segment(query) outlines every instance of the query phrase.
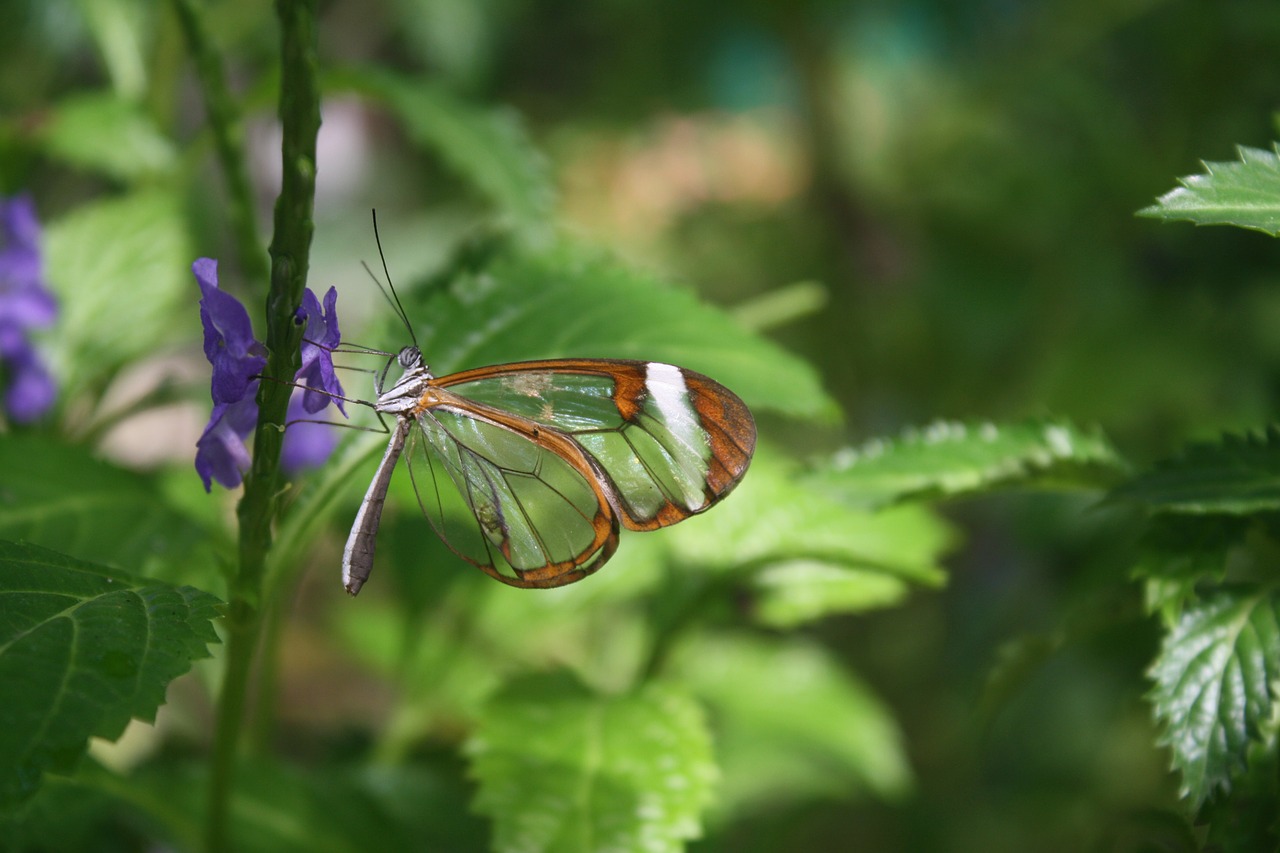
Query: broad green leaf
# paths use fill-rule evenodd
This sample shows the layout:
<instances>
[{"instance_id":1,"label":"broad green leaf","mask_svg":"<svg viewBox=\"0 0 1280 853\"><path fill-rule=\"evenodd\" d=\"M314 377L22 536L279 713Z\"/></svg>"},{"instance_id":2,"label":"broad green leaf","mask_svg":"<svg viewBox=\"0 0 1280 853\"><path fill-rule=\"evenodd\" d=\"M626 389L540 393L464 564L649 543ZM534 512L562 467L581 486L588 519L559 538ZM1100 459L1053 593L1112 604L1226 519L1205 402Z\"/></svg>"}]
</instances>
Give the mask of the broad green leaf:
<instances>
[{"instance_id":1,"label":"broad green leaf","mask_svg":"<svg viewBox=\"0 0 1280 853\"><path fill-rule=\"evenodd\" d=\"M1226 224L1264 232L1274 236L1280 233L1280 147L1273 146L1273 151L1238 146L1239 161L1234 162L1204 162L1206 173L1180 178L1180 186L1160 197L1157 204L1140 210L1139 215L1165 219L1190 221L1200 225Z\"/></svg>"},{"instance_id":2,"label":"broad green leaf","mask_svg":"<svg viewBox=\"0 0 1280 853\"><path fill-rule=\"evenodd\" d=\"M189 669L193 660L208 656L207 643L218 641L210 621L217 617L218 599L198 590L136 579L35 546L0 542L0 684L5 684L5 700L0 706L0 809L11 807L34 793L44 772L69 773L84 754L90 737L117 738L131 717L152 721L169 682Z\"/></svg>"},{"instance_id":3,"label":"broad green leaf","mask_svg":"<svg viewBox=\"0 0 1280 853\"><path fill-rule=\"evenodd\" d=\"M210 585L214 579L213 549L209 547L210 533L205 527L167 504L156 477L132 472L95 458L88 449L36 435L0 436L0 537L23 540L54 548L73 556L169 580Z\"/></svg>"},{"instance_id":4,"label":"broad green leaf","mask_svg":"<svg viewBox=\"0 0 1280 853\"><path fill-rule=\"evenodd\" d=\"M899 729L883 704L854 676L842 668L827 650L809 642L792 639L763 639L739 635L701 636L688 643L675 658L672 672L686 682L693 693L706 702L716 724L715 741L723 779L718 809L732 815L819 796L844 798L864 791L886 799L904 795L912 783Z\"/></svg>"},{"instance_id":5,"label":"broad green leaf","mask_svg":"<svg viewBox=\"0 0 1280 853\"><path fill-rule=\"evenodd\" d=\"M1202 443L1190 445L1179 458L1167 461L1112 490L1111 497L1135 502L1154 512L1240 515L1280 509L1280 430L1273 426L1262 432L1252 432L1245 435L1225 435L1218 444Z\"/></svg>"},{"instance_id":6,"label":"broad green leaf","mask_svg":"<svg viewBox=\"0 0 1280 853\"><path fill-rule=\"evenodd\" d=\"M832 419L837 409L822 389L814 368L777 345L742 328L725 313L700 301L692 292L671 285L647 273L630 269L592 250L566 245L541 253L503 255L483 272L465 273L453 281L447 292L409 300L409 320L427 324L415 327L423 353L438 373L488 364L548 357L607 357L665 361L705 373L737 393L752 407L783 412L793 417Z\"/></svg>"},{"instance_id":7,"label":"broad green leaf","mask_svg":"<svg viewBox=\"0 0 1280 853\"><path fill-rule=\"evenodd\" d=\"M467 749L479 787L474 808L494 821L494 850L527 853L542 851L593 853L609 850L680 851L684 842L701 834L701 815L709 803L716 772L703 713L697 703L670 686L651 684L634 693L616 696L594 695L564 677L541 677L510 686L488 703Z\"/></svg>"},{"instance_id":8,"label":"broad green leaf","mask_svg":"<svg viewBox=\"0 0 1280 853\"><path fill-rule=\"evenodd\" d=\"M911 429L896 439L878 440L839 452L830 463L810 476L809 482L858 505L877 506L905 499L931 499L988 490L1001 486L1069 483L1095 487L1110 484L1125 466L1100 431L1085 431L1065 422L1032 421L1012 424L937 422L921 429Z\"/></svg>"},{"instance_id":9,"label":"broad green leaf","mask_svg":"<svg viewBox=\"0 0 1280 853\"><path fill-rule=\"evenodd\" d=\"M189 270L193 257L187 246L179 200L173 193L153 188L124 197L91 203L48 225L46 233L46 254L49 280L59 300L61 313L54 333L48 336L54 369L66 398L101 382L123 364L139 357L154 355L160 347L188 335L188 341L199 341L196 285Z\"/></svg>"},{"instance_id":10,"label":"broad green leaf","mask_svg":"<svg viewBox=\"0 0 1280 853\"><path fill-rule=\"evenodd\" d=\"M1150 674L1155 683L1151 696L1157 717L1165 727L1159 742L1172 748L1172 764L1182 775L1181 792L1196 809L1213 793L1230 789L1233 778L1243 771L1249 743L1259 741L1273 713L1280 682L1280 615L1274 595L1267 591L1221 588L1202 600L1186 607L1165 638Z\"/></svg>"},{"instance_id":11,"label":"broad green leaf","mask_svg":"<svg viewBox=\"0 0 1280 853\"><path fill-rule=\"evenodd\" d=\"M73 165L124 181L157 175L172 170L178 162L177 152L171 140L164 136L138 104L107 93L92 93L68 98L53 108L48 119L40 128L40 135L49 154Z\"/></svg>"},{"instance_id":12,"label":"broad green leaf","mask_svg":"<svg viewBox=\"0 0 1280 853\"><path fill-rule=\"evenodd\" d=\"M663 533L681 563L731 570L747 566L760 569L801 560L829 564L928 585L940 584L945 576L937 562L953 538L945 523L923 506L906 504L873 511L856 507L809 487L788 462L778 458L769 445L761 445L744 480L720 505ZM791 579L824 585L826 577L792 570ZM865 588L867 595L892 595L888 587ZM844 596L848 591L831 588L832 596ZM827 604L836 611L834 598Z\"/></svg>"},{"instance_id":13,"label":"broad green leaf","mask_svg":"<svg viewBox=\"0 0 1280 853\"><path fill-rule=\"evenodd\" d=\"M368 67L345 69L328 77L329 89L352 90L386 103L401 119L411 139L434 152L466 180L487 196L517 229L517 233L537 238L548 237L556 194L546 159L530 140L516 111L509 109L497 109L464 100L430 79L404 77Z\"/></svg>"}]
</instances>

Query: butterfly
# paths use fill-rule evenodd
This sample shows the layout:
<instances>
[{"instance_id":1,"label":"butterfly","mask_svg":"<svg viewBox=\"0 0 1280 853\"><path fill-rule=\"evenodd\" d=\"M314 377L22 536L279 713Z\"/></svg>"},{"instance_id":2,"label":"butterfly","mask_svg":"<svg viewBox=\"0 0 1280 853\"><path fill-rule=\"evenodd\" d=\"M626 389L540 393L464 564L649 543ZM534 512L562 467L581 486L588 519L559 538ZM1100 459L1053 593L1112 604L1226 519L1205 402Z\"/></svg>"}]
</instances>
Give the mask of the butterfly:
<instances>
[{"instance_id":1,"label":"butterfly","mask_svg":"<svg viewBox=\"0 0 1280 853\"><path fill-rule=\"evenodd\" d=\"M644 532L674 524L706 510L725 497L744 477L755 447L756 431L750 410L733 392L700 373L660 362L578 358L531 361L476 368L436 378L415 343L393 356L375 379L374 411L396 418L387 447L355 519L343 556L343 584L355 596L372 570L377 530L392 472L404 455L421 508L449 549L503 583L522 588L550 588L576 582L602 567L618 547L620 527ZM403 373L389 388L385 378L395 364ZM397 300L393 304L409 327Z\"/></svg>"}]
</instances>

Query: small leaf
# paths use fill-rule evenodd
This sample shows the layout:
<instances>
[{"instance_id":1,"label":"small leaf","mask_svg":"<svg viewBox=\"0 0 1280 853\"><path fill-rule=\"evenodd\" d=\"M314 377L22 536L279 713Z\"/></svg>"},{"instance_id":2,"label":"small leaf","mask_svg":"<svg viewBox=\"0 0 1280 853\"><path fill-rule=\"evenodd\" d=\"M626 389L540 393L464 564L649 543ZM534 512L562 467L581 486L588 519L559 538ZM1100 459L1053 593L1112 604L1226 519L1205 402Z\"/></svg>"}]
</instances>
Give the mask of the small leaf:
<instances>
[{"instance_id":1,"label":"small leaf","mask_svg":"<svg viewBox=\"0 0 1280 853\"><path fill-rule=\"evenodd\" d=\"M174 168L178 160L177 152L171 140L164 136L139 105L108 93L92 93L71 97L56 105L39 132L48 153L78 167L98 172L123 181L159 175Z\"/></svg>"},{"instance_id":2,"label":"small leaf","mask_svg":"<svg viewBox=\"0 0 1280 853\"><path fill-rule=\"evenodd\" d=\"M1191 513L1248 514L1280 508L1280 429L1269 427L1263 432L1252 432L1242 436L1227 434L1218 444L1203 443L1193 444L1178 458L1162 463L1113 490L1110 497L1136 502L1153 512Z\"/></svg>"},{"instance_id":3,"label":"small leaf","mask_svg":"<svg viewBox=\"0 0 1280 853\"><path fill-rule=\"evenodd\" d=\"M904 600L911 588L902 579L883 573L814 560L797 560L770 565L752 577L753 585L759 595L754 614L759 623L782 629L788 629L835 614L857 612L894 605Z\"/></svg>"},{"instance_id":4,"label":"small leaf","mask_svg":"<svg viewBox=\"0 0 1280 853\"><path fill-rule=\"evenodd\" d=\"M351 90L383 101L397 113L414 142L434 150L452 168L482 192L510 219L522 235L548 236L555 193L550 171L544 156L531 142L516 111L508 109L496 109L467 102L433 81L390 74L370 67L337 72L328 80L331 88Z\"/></svg>"},{"instance_id":5,"label":"small leaf","mask_svg":"<svg viewBox=\"0 0 1280 853\"><path fill-rule=\"evenodd\" d=\"M901 732L883 704L857 678L842 668L823 647L799 640L766 640L740 635L703 636L689 643L675 659L673 669L709 707L716 724L716 745L722 768L721 808L733 815L817 796L846 797L865 791L887 799L903 795L911 786L911 775L903 748Z\"/></svg>"},{"instance_id":6,"label":"small leaf","mask_svg":"<svg viewBox=\"0 0 1280 853\"><path fill-rule=\"evenodd\" d=\"M1273 151L1239 146L1239 162L1204 162L1207 174L1190 176L1178 179L1182 185L1160 197L1157 204L1140 210L1139 215L1165 219L1190 221L1200 225L1225 224L1264 232L1273 236L1280 233L1280 147L1273 146Z\"/></svg>"},{"instance_id":7,"label":"small leaf","mask_svg":"<svg viewBox=\"0 0 1280 853\"><path fill-rule=\"evenodd\" d=\"M419 344L438 373L474 366L543 357L605 357L662 360L706 373L735 392L752 407L773 409L793 417L832 419L838 410L822 389L814 368L766 339L746 330L721 311L699 301L695 294L614 262L599 253L566 245L546 252L503 255L485 271L462 274L445 293L421 294L409 308L410 318L421 316L431 324L419 334Z\"/></svg>"},{"instance_id":8,"label":"small leaf","mask_svg":"<svg viewBox=\"0 0 1280 853\"><path fill-rule=\"evenodd\" d=\"M858 505L878 506L906 499L929 499L989 490L999 486L1062 483L1094 487L1112 482L1124 464L1099 431L1085 431L1068 423L1039 420L1012 424L938 422L921 429L909 430L897 439L871 441L859 448L840 451L828 466L814 473L808 481Z\"/></svg>"},{"instance_id":9,"label":"small leaf","mask_svg":"<svg viewBox=\"0 0 1280 853\"><path fill-rule=\"evenodd\" d=\"M543 677L510 686L489 703L467 748L479 787L474 808L494 820L494 850L530 853L541 851L680 851L684 842L701 834L701 814L710 801L712 782L716 775L706 724L700 706L674 688L652 684L633 694L609 697L594 695L565 678Z\"/></svg>"},{"instance_id":10,"label":"small leaf","mask_svg":"<svg viewBox=\"0 0 1280 853\"><path fill-rule=\"evenodd\" d=\"M1150 674L1155 683L1151 696L1157 717L1165 726L1160 742L1172 748L1172 765L1182 773L1181 793L1196 808L1215 792L1229 790L1234 777L1244 770L1247 747L1261 738L1262 728L1272 715L1280 680L1280 619L1275 598L1269 593L1220 588L1209 597L1187 606L1166 637Z\"/></svg>"},{"instance_id":11,"label":"small leaf","mask_svg":"<svg viewBox=\"0 0 1280 853\"><path fill-rule=\"evenodd\" d=\"M218 640L210 621L217 617L218 599L196 589L138 580L39 547L0 542L0 680L7 696L0 707L0 809L9 808L34 793L44 772L70 773L87 749L89 737L118 738L131 717L152 721L169 682L189 669L192 661L208 655L207 644Z\"/></svg>"}]
</instances>

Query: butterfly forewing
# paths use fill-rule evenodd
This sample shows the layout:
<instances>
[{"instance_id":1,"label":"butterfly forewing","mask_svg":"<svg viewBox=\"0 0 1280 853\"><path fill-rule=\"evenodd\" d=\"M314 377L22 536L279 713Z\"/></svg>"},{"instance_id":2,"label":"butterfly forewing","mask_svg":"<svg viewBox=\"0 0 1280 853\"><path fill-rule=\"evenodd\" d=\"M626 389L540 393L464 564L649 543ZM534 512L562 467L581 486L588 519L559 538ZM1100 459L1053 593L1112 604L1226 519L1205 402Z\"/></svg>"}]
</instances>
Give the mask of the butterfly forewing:
<instances>
[{"instance_id":1,"label":"butterfly forewing","mask_svg":"<svg viewBox=\"0 0 1280 853\"><path fill-rule=\"evenodd\" d=\"M518 363L474 370L439 378L437 384L469 402L513 414L572 438L606 475L607 494L627 528L648 530L674 523L704 510L734 487L745 473L755 442L754 424L746 405L731 392L703 375L669 365L637 361L576 359Z\"/></svg>"}]
</instances>

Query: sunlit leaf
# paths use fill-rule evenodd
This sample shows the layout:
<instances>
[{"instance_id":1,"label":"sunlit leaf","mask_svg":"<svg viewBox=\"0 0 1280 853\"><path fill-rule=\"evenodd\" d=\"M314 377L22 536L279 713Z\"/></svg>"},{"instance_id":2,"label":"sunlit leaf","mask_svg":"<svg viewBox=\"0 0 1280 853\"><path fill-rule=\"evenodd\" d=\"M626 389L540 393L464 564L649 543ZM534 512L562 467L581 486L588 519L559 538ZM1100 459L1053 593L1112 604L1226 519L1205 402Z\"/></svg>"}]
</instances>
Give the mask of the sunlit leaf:
<instances>
[{"instance_id":1,"label":"sunlit leaf","mask_svg":"<svg viewBox=\"0 0 1280 853\"><path fill-rule=\"evenodd\" d=\"M58 103L38 132L49 154L80 168L96 171L117 179L126 180L156 175L172 169L178 162L177 152L171 140L164 135L139 105L112 94L96 93L76 96Z\"/></svg>"},{"instance_id":2,"label":"sunlit leaf","mask_svg":"<svg viewBox=\"0 0 1280 853\"><path fill-rule=\"evenodd\" d=\"M1204 162L1206 173L1180 178L1181 185L1160 197L1157 204L1140 210L1139 215L1174 220L1186 220L1201 225L1224 224L1260 231L1276 236L1280 233L1280 149L1274 146L1272 151L1242 146L1238 146L1239 160L1230 162Z\"/></svg>"},{"instance_id":3,"label":"sunlit leaf","mask_svg":"<svg viewBox=\"0 0 1280 853\"><path fill-rule=\"evenodd\" d=\"M716 725L715 742L723 777L719 807L733 815L819 796L844 798L862 791L889 799L903 795L912 785L901 734L887 708L855 676L843 669L825 649L805 641L764 639L733 635L700 637L684 646L672 669L708 705Z\"/></svg>"},{"instance_id":4,"label":"sunlit leaf","mask_svg":"<svg viewBox=\"0 0 1280 853\"><path fill-rule=\"evenodd\" d=\"M827 563L922 584L936 585L946 577L937 562L952 540L948 526L924 506L908 504L876 510L858 508L808 486L795 469L767 445L761 445L744 480L727 499L707 513L684 522L664 534L674 546L679 562L731 570L746 566L762 569L778 564L793 564L799 560ZM792 580L821 581L814 573L791 573ZM880 585L878 594L889 595L888 588Z\"/></svg>"},{"instance_id":5,"label":"sunlit leaf","mask_svg":"<svg viewBox=\"0 0 1280 853\"><path fill-rule=\"evenodd\" d=\"M124 197L90 203L49 224L46 233L47 273L61 306L55 334L48 336L54 368L66 397L100 382L129 360L153 353L187 333L190 341L198 340L197 290L189 268L194 255L188 250L178 196L173 193L153 188ZM184 324L174 324L175 315L188 317Z\"/></svg>"},{"instance_id":6,"label":"sunlit leaf","mask_svg":"<svg viewBox=\"0 0 1280 853\"><path fill-rule=\"evenodd\" d=\"M1194 443L1178 458L1167 461L1119 486L1110 495L1115 498L1136 502L1153 512L1245 514L1280 509L1280 429L1269 427L1265 430L1241 435L1225 435L1219 443Z\"/></svg>"},{"instance_id":7,"label":"sunlit leaf","mask_svg":"<svg viewBox=\"0 0 1280 853\"><path fill-rule=\"evenodd\" d=\"M199 590L140 580L39 547L0 542L0 684L5 684L5 700L0 707L0 808L11 806L35 792L45 771L69 773L83 756L91 736L116 739L132 717L151 721L170 681L188 670L193 660L207 656L207 643L218 641L210 621L217 616L218 599Z\"/></svg>"},{"instance_id":8,"label":"sunlit leaf","mask_svg":"<svg viewBox=\"0 0 1280 853\"><path fill-rule=\"evenodd\" d=\"M1213 793L1231 788L1233 778L1244 770L1247 747L1262 738L1265 726L1273 713L1280 681L1280 608L1270 592L1221 588L1195 604L1188 604L1165 638L1150 674L1156 684L1151 694L1157 717L1164 725L1160 741L1171 749L1173 766L1181 773L1181 792L1196 808Z\"/></svg>"},{"instance_id":9,"label":"sunlit leaf","mask_svg":"<svg viewBox=\"0 0 1280 853\"><path fill-rule=\"evenodd\" d=\"M711 740L699 705L672 687L652 684L633 694L610 696L592 694L565 678L544 676L509 687L489 703L467 748L479 787L474 807L494 821L494 850L526 853L613 850L680 851L686 841L701 834L701 814L709 803L716 772L711 756Z\"/></svg>"},{"instance_id":10,"label":"sunlit leaf","mask_svg":"<svg viewBox=\"0 0 1280 853\"><path fill-rule=\"evenodd\" d=\"M780 628L790 628L837 613L852 613L897 604L907 597L911 587L900 578L880 572L870 571L849 566L813 560L797 560L771 565L752 577L753 585L759 596L755 608L755 616L761 623Z\"/></svg>"},{"instance_id":11,"label":"sunlit leaf","mask_svg":"<svg viewBox=\"0 0 1280 853\"><path fill-rule=\"evenodd\" d=\"M597 252L565 244L549 252L504 255L483 272L461 274L446 292L411 299L410 320L416 320L421 351L437 373L489 364L548 357L606 357L664 361L702 372L734 391L752 407L783 412L795 418L833 418L837 407L821 388L814 367L734 322L726 313L700 301L694 293L618 263Z\"/></svg>"},{"instance_id":12,"label":"sunlit leaf","mask_svg":"<svg viewBox=\"0 0 1280 853\"><path fill-rule=\"evenodd\" d=\"M1049 484L1099 487L1112 483L1125 465L1098 430L1086 431L1065 422L1032 421L1012 424L938 422L891 439L880 439L837 453L830 463L812 474L809 481L856 504L874 506L905 499L930 499L988 490L1001 486Z\"/></svg>"}]
</instances>

